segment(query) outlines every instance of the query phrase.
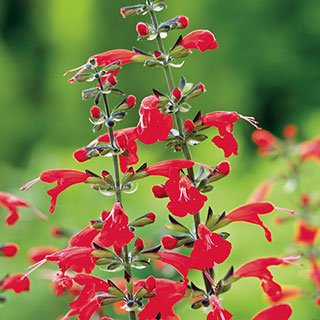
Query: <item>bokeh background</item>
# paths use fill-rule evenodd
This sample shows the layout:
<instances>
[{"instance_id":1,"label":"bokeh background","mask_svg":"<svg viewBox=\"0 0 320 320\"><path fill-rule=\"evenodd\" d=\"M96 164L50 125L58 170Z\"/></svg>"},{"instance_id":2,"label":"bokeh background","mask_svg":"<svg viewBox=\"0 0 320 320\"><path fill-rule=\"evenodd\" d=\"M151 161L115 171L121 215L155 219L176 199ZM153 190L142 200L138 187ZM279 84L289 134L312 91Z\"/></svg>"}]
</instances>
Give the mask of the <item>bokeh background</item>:
<instances>
[{"instance_id":1,"label":"bokeh background","mask_svg":"<svg viewBox=\"0 0 320 320\"><path fill-rule=\"evenodd\" d=\"M148 21L148 16L123 20L119 12L120 7L137 3L130 0L0 0L0 106L1 110L0 123L1 146L0 151L0 190L20 196L46 213L49 206L48 185L38 184L26 193L19 192L18 188L44 170L58 168L89 169L95 172L111 168L110 159L98 158L84 164L75 163L71 153L96 137L88 120L91 103L82 101L80 93L88 84L70 84L62 76L65 71L83 64L90 55L112 49L138 47L144 50L154 50L155 43L137 42L135 26L138 21ZM284 124L293 123L299 127L299 140L310 139L319 134L320 112L319 94L320 4L319 0L263 0L223 0L167 1L168 9L158 14L159 21L165 21L177 15L187 15L190 20L189 28L180 32L184 35L195 29L208 29L214 32L220 47L213 52L195 52L186 59L184 67L173 71L176 83L182 74L192 83L204 82L208 92L192 102L193 108L189 117L193 117L200 108L204 113L216 110L233 110L245 115L253 115L263 127L280 136ZM14 259L0 259L0 278L8 273L22 272L29 263L26 257L28 249L40 245L52 245L63 248L66 240L50 238L49 227L55 224L76 232L86 226L91 218L98 217L103 209L109 210L113 200L93 191L86 186L78 185L67 190L59 197L56 211L47 222L39 221L28 209L21 209L22 217L13 227L7 228L4 223L5 211L1 208L0 242L17 242L21 249ZM217 184L208 202L216 212L228 211L245 202L251 192L259 183L283 169L285 165L258 158L250 139L253 128L242 120L235 124L235 132L239 145L239 156L231 158L232 175ZM272 230L274 241L269 245L258 227L240 223L228 228L233 248L231 256L217 271L221 277L232 264L236 267L253 258L272 255L279 256L290 252L290 240L293 234L292 224L273 226L271 216L263 218ZM8 301L0 309L0 319L54 319L68 311L69 297L55 297L47 280L40 279L41 273L31 275L32 291L18 295L7 292ZM159 179L150 179L139 184L138 192L125 197L125 206L130 218L152 211L158 214L157 224L143 230L143 235L155 243L167 232L161 227L167 220L166 200L154 199L150 190L153 182L160 183ZM223 297L223 305L239 320L249 319L257 312L267 306L257 279L245 279L238 282ZM129 64L124 67L118 78L119 86L128 94L135 94L139 101L154 88L166 93L166 83L161 69L147 69L138 64ZM307 290L314 291L314 285L308 279L306 268L273 268L275 280L282 284L299 285ZM179 155L163 148L164 143L149 146L139 145L140 165L144 162L152 163ZM292 320L319 319L320 311L315 305L312 297L305 297L293 302L294 312ZM223 159L223 154L209 140L193 149L194 160L214 165ZM319 166L312 162L303 185L304 191L319 192ZM294 208L294 198L285 194L280 185L269 198L279 206ZM201 311L191 311L189 301L177 306L182 319L205 318ZM138 107L120 125L133 126L138 122ZM179 32L170 33L166 41L167 48L174 44ZM144 277L154 271L147 269L136 273L138 277ZM196 284L203 285L195 272L191 277ZM177 279L167 268L164 275ZM120 99L111 97L111 103L116 104ZM192 219L188 216L183 222L190 224Z\"/></svg>"}]
</instances>

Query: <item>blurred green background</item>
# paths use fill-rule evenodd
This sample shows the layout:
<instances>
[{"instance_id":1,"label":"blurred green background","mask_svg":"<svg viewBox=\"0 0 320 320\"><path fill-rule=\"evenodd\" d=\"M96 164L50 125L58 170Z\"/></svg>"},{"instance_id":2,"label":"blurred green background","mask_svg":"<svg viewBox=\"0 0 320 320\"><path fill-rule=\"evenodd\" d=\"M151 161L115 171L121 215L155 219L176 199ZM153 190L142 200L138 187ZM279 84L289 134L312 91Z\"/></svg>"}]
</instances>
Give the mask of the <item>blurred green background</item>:
<instances>
[{"instance_id":1,"label":"blurred green background","mask_svg":"<svg viewBox=\"0 0 320 320\"><path fill-rule=\"evenodd\" d=\"M58 168L89 169L98 173L103 169L111 170L110 158L98 158L84 164L75 163L71 152L96 138L88 121L91 103L82 101L80 93L88 84L70 84L62 76L66 70L82 65L90 55L112 49L138 47L144 50L154 50L155 43L136 42L135 24L139 21L148 21L148 16L123 20L119 12L120 7L136 3L128 0L19 0L0 0L0 74L1 106L0 129L1 138L0 161L0 190L12 193L23 198L47 213L50 198L44 193L50 186L39 183L26 193L19 192L17 187L38 176L42 170ZM204 82L208 92L192 102L193 109L187 117L192 118L200 108L203 113L218 110L230 110L255 117L263 127L278 135L286 123L295 123L299 129L299 140L310 139L319 133L320 111L319 95L320 11L320 0L271 0L267 1L245 0L209 0L187 1L167 1L168 9L158 14L159 21L165 21L177 15L187 15L190 20L189 28L180 32L184 35L195 29L208 29L215 33L220 48L212 52L199 53L195 50L186 60L184 67L173 71L176 83L182 74L192 83ZM56 211L47 222L39 221L28 209L21 209L22 217L13 227L7 228L4 223L5 211L1 208L0 242L16 242L21 247L18 255L11 259L1 259L0 277L8 273L22 272L28 264L26 253L33 246L52 245L62 248L66 245L65 240L49 237L49 226L56 224L75 231L85 227L90 219L97 217L103 209L109 210L114 201L80 184L67 190L59 197ZM231 158L232 175L217 184L206 206L211 205L215 212L228 211L244 202L257 185L283 168L265 159L259 159L249 138L254 128L240 120L234 127L239 146L239 156ZM227 227L233 247L232 255L218 270L218 275L223 276L232 263L236 267L253 258L271 255L279 256L290 252L289 244L293 234L292 225L273 226L270 217L263 218L273 231L273 244L267 243L259 227L240 223ZM68 311L69 297L56 297L49 288L49 282L39 278L40 273L31 274L32 292L17 295L7 292L9 302L0 307L0 319L54 319ZM153 183L164 182L159 179L150 179L140 183L138 191L132 195L125 196L124 204L128 215L134 217L153 210L158 216L157 224L144 229L142 234L156 243L167 231L160 227L167 220L166 200L154 199L150 190ZM223 296L223 305L239 320L249 319L258 311L267 306L257 279L243 279ZM125 65L118 77L118 84L126 93L136 95L138 102L154 88L166 93L166 83L161 69L147 69L138 64ZM275 280L282 284L299 285L308 290L314 290L314 284L308 280L306 268L291 267L285 269L273 268ZM162 148L163 143L149 146L139 145L140 165L144 162L152 163L179 155ZM192 150L195 160L213 165L222 160L224 155L209 140ZM295 320L318 319L320 314L311 297L305 297L293 302ZM305 191L319 191L319 166L311 162L303 187ZM280 185L269 198L279 206L294 208ZM192 311L186 301L178 307L182 319L204 318L200 311ZM138 121L138 108L134 108L121 126L134 126ZM173 45L180 33L174 30L165 41L167 49ZM200 277L194 272L191 277L198 285L202 285ZM140 277L149 275L151 269L135 273ZM119 98L110 98L112 104L118 103ZM191 225L191 216L182 220ZM213 128L209 135L216 134Z\"/></svg>"}]
</instances>

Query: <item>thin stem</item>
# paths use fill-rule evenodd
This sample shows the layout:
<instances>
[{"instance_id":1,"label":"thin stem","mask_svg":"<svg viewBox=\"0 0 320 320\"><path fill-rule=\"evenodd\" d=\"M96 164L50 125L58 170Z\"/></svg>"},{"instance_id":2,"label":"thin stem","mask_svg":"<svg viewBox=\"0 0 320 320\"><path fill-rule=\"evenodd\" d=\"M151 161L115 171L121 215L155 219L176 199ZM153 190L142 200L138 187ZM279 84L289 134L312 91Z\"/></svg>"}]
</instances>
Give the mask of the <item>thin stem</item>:
<instances>
[{"instance_id":1,"label":"thin stem","mask_svg":"<svg viewBox=\"0 0 320 320\"><path fill-rule=\"evenodd\" d=\"M119 167L118 156L116 155L112 155L113 162L114 174L115 178L116 194L115 192L116 201L121 203L122 206L122 199L120 187L120 172ZM125 263L125 267L124 265L125 270L130 276L132 275L131 266L129 262L129 258L128 247L126 244L124 247ZM112 148L117 149L115 143L115 139L113 129L112 127L108 126L108 131ZM103 99L104 104L106 112L108 118L110 118L110 112L108 104L107 97L105 93L102 93ZM129 311L129 319L132 320L136 320L136 315L135 311ZM100 78L98 78L98 83L101 90L103 89L103 86ZM127 291L128 293L128 289L127 287Z\"/></svg>"},{"instance_id":2,"label":"thin stem","mask_svg":"<svg viewBox=\"0 0 320 320\"><path fill-rule=\"evenodd\" d=\"M182 149L184 156L184 158L188 160L192 160L191 152L188 145L185 140L185 137L183 129L183 120L179 109L175 114L175 118L180 137L182 138ZM170 66L164 64L164 71L168 87L170 94L174 91L175 86ZM201 221L200 212L193 215L194 219L194 230L198 238L198 227ZM159 34L156 38L159 50L165 55L166 54L164 44ZM195 186L195 177L193 167L187 169L188 173L188 177ZM152 11L150 11L151 20L156 31L158 27L158 24L155 13ZM202 272L203 277L206 289L208 292L211 288L211 285L204 272ZM148 0L148 4L150 4L150 0Z\"/></svg>"}]
</instances>

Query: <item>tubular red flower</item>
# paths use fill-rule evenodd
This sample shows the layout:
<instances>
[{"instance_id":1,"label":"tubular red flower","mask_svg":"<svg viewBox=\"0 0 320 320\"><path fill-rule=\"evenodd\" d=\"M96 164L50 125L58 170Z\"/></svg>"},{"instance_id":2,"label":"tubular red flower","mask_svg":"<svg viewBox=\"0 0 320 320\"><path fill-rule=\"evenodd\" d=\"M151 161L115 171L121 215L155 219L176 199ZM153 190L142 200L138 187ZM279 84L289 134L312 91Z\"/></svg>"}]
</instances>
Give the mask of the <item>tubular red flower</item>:
<instances>
[{"instance_id":1,"label":"tubular red flower","mask_svg":"<svg viewBox=\"0 0 320 320\"><path fill-rule=\"evenodd\" d=\"M231 222L242 221L252 223L260 226L264 229L266 238L270 243L272 240L271 233L269 229L264 225L262 221L259 217L260 214L269 214L275 209L291 212L289 213L293 214L297 213L294 211L278 208L269 202L254 202L244 205L240 206L234 209L227 214L224 218L233 221Z\"/></svg>"},{"instance_id":2,"label":"tubular red flower","mask_svg":"<svg viewBox=\"0 0 320 320\"><path fill-rule=\"evenodd\" d=\"M264 309L254 316L251 320L267 320L271 319L284 320L288 320L290 317L292 313L292 309L290 305L288 304L277 304Z\"/></svg>"},{"instance_id":3,"label":"tubular red flower","mask_svg":"<svg viewBox=\"0 0 320 320\"><path fill-rule=\"evenodd\" d=\"M269 257L259 258L248 262L241 266L234 272L234 276L237 276L242 278L247 277L255 277L260 279L262 288L266 294L270 296L272 299L276 299L277 296L281 295L281 286L274 281L273 282L273 277L271 273L267 268L271 266L292 264L301 265L293 260L300 259L300 256L290 256L288 257L281 258L273 257Z\"/></svg>"},{"instance_id":4,"label":"tubular red flower","mask_svg":"<svg viewBox=\"0 0 320 320\"><path fill-rule=\"evenodd\" d=\"M194 268L202 270L204 268L212 268L216 263L220 264L226 260L230 254L231 250L231 243L228 241L223 239L220 235L216 233L212 233L205 225L201 223L198 227L198 233L199 237L194 243L193 249L191 253L192 263Z\"/></svg>"},{"instance_id":5,"label":"tubular red flower","mask_svg":"<svg viewBox=\"0 0 320 320\"><path fill-rule=\"evenodd\" d=\"M131 127L129 128L122 129L115 131L114 132L114 136L115 138L125 142L127 143L121 145L121 148L128 151L129 154L127 156L119 155L120 167L121 170L124 174L128 168L128 166L138 163L139 159L137 155L137 145L135 141L138 138L136 132L135 127ZM95 141L100 142L110 143L110 138L108 133L98 137Z\"/></svg>"},{"instance_id":6,"label":"tubular red flower","mask_svg":"<svg viewBox=\"0 0 320 320\"><path fill-rule=\"evenodd\" d=\"M104 66L108 65L119 60L121 65L127 63L132 62L132 58L137 54L136 52L124 49L116 49L97 54L92 56L88 58L88 62L90 65L90 60L92 59L96 59L97 66L101 67ZM86 68L86 64L77 68L66 71L64 75L65 75L71 72L79 70L76 75L81 74ZM76 80L76 76L75 76L68 80L71 84L72 83Z\"/></svg>"},{"instance_id":7,"label":"tubular red flower","mask_svg":"<svg viewBox=\"0 0 320 320\"><path fill-rule=\"evenodd\" d=\"M316 161L320 163L320 136L310 140L306 141L300 144L300 151L303 162L304 161L311 159L315 159Z\"/></svg>"},{"instance_id":8,"label":"tubular red flower","mask_svg":"<svg viewBox=\"0 0 320 320\"><path fill-rule=\"evenodd\" d=\"M195 30L185 36L182 40L180 44L182 46L186 49L190 50L191 49L195 49L199 50L203 52L207 50L212 50L217 49L218 45L214 36L210 31L206 30Z\"/></svg>"},{"instance_id":9,"label":"tubular red flower","mask_svg":"<svg viewBox=\"0 0 320 320\"><path fill-rule=\"evenodd\" d=\"M28 258L30 262L35 263L36 263L44 259L45 259L46 256L54 253L59 251L59 249L55 247L51 246L39 246L37 247L31 248L28 252Z\"/></svg>"},{"instance_id":10,"label":"tubular red flower","mask_svg":"<svg viewBox=\"0 0 320 320\"><path fill-rule=\"evenodd\" d=\"M232 318L232 314L222 307L220 299L216 296L215 295L211 295L210 298L210 303L213 310L214 311L209 312L208 317L207 315L207 320L229 320Z\"/></svg>"},{"instance_id":11,"label":"tubular red flower","mask_svg":"<svg viewBox=\"0 0 320 320\"><path fill-rule=\"evenodd\" d=\"M164 279L155 279L156 285L155 290L156 296L152 297L142 310L138 313L139 320L145 320L154 319L159 312L161 313L161 319L180 320L179 316L175 314L173 307L179 301L184 297L187 287L187 281L183 282L175 282L170 280Z\"/></svg>"},{"instance_id":12,"label":"tubular red flower","mask_svg":"<svg viewBox=\"0 0 320 320\"><path fill-rule=\"evenodd\" d=\"M165 190L170 200L167 206L168 210L175 216L183 217L189 214L193 215L200 211L204 204L208 198L200 193L198 189L192 185L191 181L189 180L187 176L183 176L179 179L179 173L177 172L170 177L170 178L165 184Z\"/></svg>"},{"instance_id":13,"label":"tubular red flower","mask_svg":"<svg viewBox=\"0 0 320 320\"><path fill-rule=\"evenodd\" d=\"M252 140L258 147L258 153L261 155L267 155L274 148L277 143L277 138L267 130L259 130L261 131L257 131L253 132L252 136Z\"/></svg>"},{"instance_id":14,"label":"tubular red flower","mask_svg":"<svg viewBox=\"0 0 320 320\"><path fill-rule=\"evenodd\" d=\"M5 245L1 246L0 247L0 256L3 255L7 257L11 257L15 256L19 249L18 245L14 243L7 243Z\"/></svg>"},{"instance_id":15,"label":"tubular red flower","mask_svg":"<svg viewBox=\"0 0 320 320\"><path fill-rule=\"evenodd\" d=\"M140 120L138 125L136 129L137 138L142 142L146 144L150 144L154 143L158 141L165 141L168 137L169 133L173 126L173 119L169 114L164 114L156 107L159 102L159 98L153 95L154 96L149 96L143 99L139 110Z\"/></svg>"},{"instance_id":16,"label":"tubular red flower","mask_svg":"<svg viewBox=\"0 0 320 320\"><path fill-rule=\"evenodd\" d=\"M231 154L238 155L237 150L238 146L236 141L233 135L233 124L240 118L241 118L252 124L256 129L260 129L257 124L253 117L242 116L242 115L235 112L216 111L216 112L209 113L201 117L201 120L205 126L212 126L218 128L219 134L220 136L213 137L212 142L218 146L218 147L223 149L226 157L233 155Z\"/></svg>"},{"instance_id":17,"label":"tubular red flower","mask_svg":"<svg viewBox=\"0 0 320 320\"><path fill-rule=\"evenodd\" d=\"M130 229L128 226L128 217L125 215L124 210L119 202L116 202L113 206L110 212L103 212L102 217L104 224L97 242L104 247L108 247L112 246L117 245L118 248L121 248L130 242L134 237L134 233L130 231Z\"/></svg>"},{"instance_id":18,"label":"tubular red flower","mask_svg":"<svg viewBox=\"0 0 320 320\"><path fill-rule=\"evenodd\" d=\"M12 225L19 219L20 215L18 211L18 207L27 207L31 209L34 213L42 219L45 220L48 218L41 212L36 208L22 199L15 196L11 194L3 192L0 191L0 205L10 212L8 216L6 218L7 225L10 226Z\"/></svg>"},{"instance_id":19,"label":"tubular red flower","mask_svg":"<svg viewBox=\"0 0 320 320\"><path fill-rule=\"evenodd\" d=\"M69 247L75 246L82 247L92 247L92 243L94 239L98 234L99 232L97 229L91 228L90 224L89 226L88 226L71 237L69 241Z\"/></svg>"},{"instance_id":20,"label":"tubular red flower","mask_svg":"<svg viewBox=\"0 0 320 320\"><path fill-rule=\"evenodd\" d=\"M312 245L317 239L319 235L320 230L318 226L313 227L309 225L303 220L300 219L295 221L295 227L294 242L295 242L302 245Z\"/></svg>"},{"instance_id":21,"label":"tubular red flower","mask_svg":"<svg viewBox=\"0 0 320 320\"><path fill-rule=\"evenodd\" d=\"M25 274L20 273L16 273L8 276L1 281L0 287L4 290L12 290L16 293L18 294L24 291L29 291L30 289L30 282L29 278L23 278Z\"/></svg>"},{"instance_id":22,"label":"tubular red flower","mask_svg":"<svg viewBox=\"0 0 320 320\"><path fill-rule=\"evenodd\" d=\"M89 174L80 171L67 169L57 169L55 170L49 170L43 171L40 175L40 177L28 183L21 187L21 190L27 190L34 184L40 180L47 183L57 183L57 186L50 190L46 192L51 198L51 205L48 213L54 213L55 209L57 198L60 193L69 187L75 184L85 182L89 178Z\"/></svg>"},{"instance_id":23,"label":"tubular red flower","mask_svg":"<svg viewBox=\"0 0 320 320\"><path fill-rule=\"evenodd\" d=\"M178 160L168 160L156 163L146 168L145 170L149 175L162 176L169 178L170 178L173 172L176 172L182 169L184 169L191 168L195 163L194 161L177 159Z\"/></svg>"}]
</instances>

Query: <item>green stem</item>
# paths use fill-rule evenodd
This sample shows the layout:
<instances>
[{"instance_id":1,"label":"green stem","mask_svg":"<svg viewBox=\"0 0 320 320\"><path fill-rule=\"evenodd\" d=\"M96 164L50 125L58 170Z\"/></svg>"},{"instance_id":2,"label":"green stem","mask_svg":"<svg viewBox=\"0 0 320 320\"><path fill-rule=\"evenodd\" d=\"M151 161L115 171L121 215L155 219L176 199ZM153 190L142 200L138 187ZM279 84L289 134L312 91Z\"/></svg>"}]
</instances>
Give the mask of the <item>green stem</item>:
<instances>
[{"instance_id":1,"label":"green stem","mask_svg":"<svg viewBox=\"0 0 320 320\"><path fill-rule=\"evenodd\" d=\"M122 206L122 199L120 187L120 172L119 167L118 156L113 154L112 158L113 162L114 174L116 191L115 195L117 203L118 201ZM124 267L126 272L131 276L132 275L131 266L129 262L129 260L128 245L124 246L125 263ZM112 147L116 149L115 140L113 129L112 127L108 126L108 131L110 139L110 143ZM103 93L102 96L103 96L103 100L106 112L108 118L110 117L110 113L107 99L106 94ZM129 319L132 320L136 320L136 315L135 311L129 311ZM100 78L98 78L98 83L100 87L100 89L104 89ZM127 287L127 291L128 293L128 289Z\"/></svg>"},{"instance_id":2,"label":"green stem","mask_svg":"<svg viewBox=\"0 0 320 320\"><path fill-rule=\"evenodd\" d=\"M187 143L186 142L184 133L183 128L183 120L179 109L175 114L175 119L179 133L179 134L182 139L182 150L184 155L184 159L192 160L191 152ZM170 93L171 95L175 87L173 78L170 67L171 66L165 65L163 67L168 87ZM198 237L197 229L201 221L200 212L199 212L194 215L194 227L195 233ZM162 40L159 34L156 38L159 50L165 55L166 54L164 45ZM187 169L188 173L188 177L195 186L195 177L193 167ZM158 27L157 19L154 12L150 11L151 20L156 31ZM202 272L203 277L206 289L208 292L211 288L211 283L207 278L204 272ZM150 0L148 0L148 4L150 5Z\"/></svg>"}]
</instances>

